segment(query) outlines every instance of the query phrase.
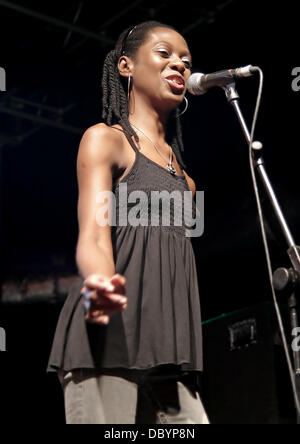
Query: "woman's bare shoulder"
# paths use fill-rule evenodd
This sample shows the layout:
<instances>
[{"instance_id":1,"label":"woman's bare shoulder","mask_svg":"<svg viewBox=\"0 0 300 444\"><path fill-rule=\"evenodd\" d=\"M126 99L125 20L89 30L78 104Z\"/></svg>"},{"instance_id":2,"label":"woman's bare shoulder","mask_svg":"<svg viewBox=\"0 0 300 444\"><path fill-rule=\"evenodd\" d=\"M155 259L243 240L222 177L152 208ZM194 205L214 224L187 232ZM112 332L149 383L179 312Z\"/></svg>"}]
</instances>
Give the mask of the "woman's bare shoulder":
<instances>
[{"instance_id":1,"label":"woman's bare shoulder","mask_svg":"<svg viewBox=\"0 0 300 444\"><path fill-rule=\"evenodd\" d=\"M99 122L99 123L93 125L88 128L87 129L85 132L100 134L100 133L106 135L111 135L113 138L115 135L119 135L120 137L120 132L114 131L114 128L117 128L122 129L120 125L114 125L110 126L103 122Z\"/></svg>"},{"instance_id":2,"label":"woman's bare shoulder","mask_svg":"<svg viewBox=\"0 0 300 444\"><path fill-rule=\"evenodd\" d=\"M85 130L84 134L83 134L82 138L88 138L95 143L101 144L102 145L104 141L106 145L114 145L119 148L122 143L123 139L122 131L115 131L114 127L109 126L103 122L91 126ZM117 125L114 126L117 127Z\"/></svg>"},{"instance_id":3,"label":"woman's bare shoulder","mask_svg":"<svg viewBox=\"0 0 300 444\"><path fill-rule=\"evenodd\" d=\"M111 127L102 122L91 126L85 130L80 142L79 148L78 157L83 158L87 158L92 161L103 160L109 161L113 164L116 163L123 150L123 136L120 131L116 131Z\"/></svg>"}]
</instances>

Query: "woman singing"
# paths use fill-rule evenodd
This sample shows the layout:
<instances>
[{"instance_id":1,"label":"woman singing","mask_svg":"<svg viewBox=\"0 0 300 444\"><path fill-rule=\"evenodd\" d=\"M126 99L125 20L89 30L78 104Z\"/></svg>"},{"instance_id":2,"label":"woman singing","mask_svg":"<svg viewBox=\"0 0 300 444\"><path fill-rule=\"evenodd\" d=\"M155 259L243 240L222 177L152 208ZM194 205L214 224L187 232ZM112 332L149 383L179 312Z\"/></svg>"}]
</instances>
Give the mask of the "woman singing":
<instances>
[{"instance_id":1,"label":"woman singing","mask_svg":"<svg viewBox=\"0 0 300 444\"><path fill-rule=\"evenodd\" d=\"M108 53L103 66L103 123L96 124L85 131L78 150L77 169L79 191L78 208L79 234L76 251L78 278L69 293L59 318L47 371L57 371L64 392L66 420L70 424L128 424L183 423L209 424L208 419L199 395L198 377L202 370L202 340L200 306L195 260L191 242L185 231L185 226L174 224L175 203L171 207L170 224L151 224L154 216L162 216L161 207L148 206L145 211L140 210L138 215L149 220L149 225L132 223L133 200L129 198L125 210L120 198L142 192L145 197L156 192L195 194L195 182L187 175L181 155L183 148L179 116L186 108L186 82L191 73L191 55L185 39L172 27L155 21L147 21L125 30L120 36L114 49ZM99 224L99 215L104 204L100 197L107 193L109 205L115 204L116 213L128 216L127 223L120 223L119 215L116 224Z\"/></svg>"}]
</instances>

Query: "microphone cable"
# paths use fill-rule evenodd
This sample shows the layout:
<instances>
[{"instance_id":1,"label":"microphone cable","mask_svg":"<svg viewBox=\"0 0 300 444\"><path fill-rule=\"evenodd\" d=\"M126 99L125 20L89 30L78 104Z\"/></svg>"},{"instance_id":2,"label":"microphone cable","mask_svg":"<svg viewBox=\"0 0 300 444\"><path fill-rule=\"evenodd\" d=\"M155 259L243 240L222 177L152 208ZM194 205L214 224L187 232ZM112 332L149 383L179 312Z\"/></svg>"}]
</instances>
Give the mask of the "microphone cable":
<instances>
[{"instance_id":1,"label":"microphone cable","mask_svg":"<svg viewBox=\"0 0 300 444\"><path fill-rule=\"evenodd\" d=\"M273 275L269 249L264 225L262 208L255 174L255 168L253 163L252 148L256 123L261 102L263 83L263 71L257 66L260 78L258 91L253 119L251 129L249 147L249 160L252 179L258 212L261 231L267 264L268 272L274 304L278 321L280 331L285 353L292 386L293 394L298 415L300 416L300 406L297 392L295 376L291 361L282 319L276 295L273 283Z\"/></svg>"}]
</instances>

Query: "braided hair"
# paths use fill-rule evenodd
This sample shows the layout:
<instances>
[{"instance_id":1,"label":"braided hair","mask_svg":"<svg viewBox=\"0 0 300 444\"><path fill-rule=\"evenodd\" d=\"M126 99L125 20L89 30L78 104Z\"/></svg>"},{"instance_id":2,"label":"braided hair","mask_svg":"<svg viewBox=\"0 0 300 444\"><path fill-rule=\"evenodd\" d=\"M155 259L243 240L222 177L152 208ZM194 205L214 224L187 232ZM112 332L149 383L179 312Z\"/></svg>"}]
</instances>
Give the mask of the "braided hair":
<instances>
[{"instance_id":1,"label":"braided hair","mask_svg":"<svg viewBox=\"0 0 300 444\"><path fill-rule=\"evenodd\" d=\"M132 135L137 143L140 139L130 123L128 117L127 86L125 80L120 74L118 68L118 61L124 48L124 39L125 41L126 54L130 57L134 57L137 51L146 39L148 32L152 29L158 27L170 28L176 31L174 27L155 21L148 21L137 24L130 33L131 26L124 30L120 35L116 43L115 48L108 53L105 59L103 67L102 82L103 97L102 104L102 117L109 126L116 124L120 124L124 131L125 135L129 141ZM180 153L184 151L182 136L181 124L178 116L179 112L178 107L171 113L174 118L169 119L166 132L166 138L167 142L172 148L179 164L182 169L187 169Z\"/></svg>"}]
</instances>

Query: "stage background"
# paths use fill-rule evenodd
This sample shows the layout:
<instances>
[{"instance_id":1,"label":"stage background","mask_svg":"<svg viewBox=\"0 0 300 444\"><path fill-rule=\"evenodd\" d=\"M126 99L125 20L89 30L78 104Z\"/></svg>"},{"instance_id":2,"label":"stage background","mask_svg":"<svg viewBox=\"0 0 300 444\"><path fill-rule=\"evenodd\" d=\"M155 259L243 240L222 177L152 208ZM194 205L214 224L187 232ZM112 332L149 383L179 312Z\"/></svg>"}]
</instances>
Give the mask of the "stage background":
<instances>
[{"instance_id":1,"label":"stage background","mask_svg":"<svg viewBox=\"0 0 300 444\"><path fill-rule=\"evenodd\" d=\"M109 2L103 7L96 1L44 2L4 2L0 0L0 65L6 69L6 92L0 92L1 240L1 285L0 326L7 330L7 351L1 354L1 385L7 392L4 405L8 418L14 413L20 419L38 418L47 423L63 422L62 398L56 379L44 373L56 323L63 301L51 286L51 282L77 274L74 258L77 235L77 207L76 158L80 139L85 129L101 120L101 72L103 60L121 31L131 24L152 19L171 24L183 33L191 49L194 72L209 72L251 64L260 66L264 73L264 89L255 138L263 142L266 168L295 240L300 242L299 146L300 142L299 123L300 93L292 90L292 69L300 65L297 43L297 11L293 2L263 4L258 1L186 1L182 4L166 1ZM190 107L182 119L187 171L205 195L205 228L202 236L193 240L197 265L203 321L207 321L217 316L272 301L249 167L247 146L233 110L228 104L222 89L214 89L201 97L188 96ZM289 266L285 243L264 192L260 186L273 267ZM241 108L249 126L252 120L258 86L258 76L236 82ZM28 297L28 284L32 281L46 281L50 285L37 297ZM15 282L22 287L17 295L9 287ZM291 408L284 414L288 422L292 417ZM211 344L208 338L205 346L208 350Z\"/></svg>"}]
</instances>

